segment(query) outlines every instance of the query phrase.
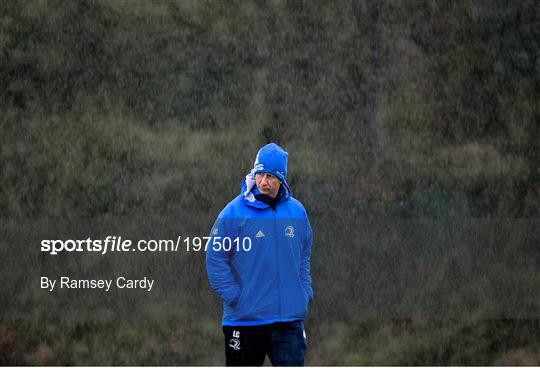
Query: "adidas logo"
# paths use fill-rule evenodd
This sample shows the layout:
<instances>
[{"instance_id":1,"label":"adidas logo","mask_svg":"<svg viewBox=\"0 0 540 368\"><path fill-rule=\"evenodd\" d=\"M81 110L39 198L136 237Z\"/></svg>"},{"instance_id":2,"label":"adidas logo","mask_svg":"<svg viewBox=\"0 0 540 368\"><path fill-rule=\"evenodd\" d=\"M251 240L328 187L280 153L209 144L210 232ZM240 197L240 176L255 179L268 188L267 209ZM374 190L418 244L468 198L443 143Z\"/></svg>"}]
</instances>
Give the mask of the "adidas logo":
<instances>
[{"instance_id":1,"label":"adidas logo","mask_svg":"<svg viewBox=\"0 0 540 368\"><path fill-rule=\"evenodd\" d=\"M263 230L259 230L256 235L256 239L257 238L265 237L265 234L261 231Z\"/></svg>"}]
</instances>

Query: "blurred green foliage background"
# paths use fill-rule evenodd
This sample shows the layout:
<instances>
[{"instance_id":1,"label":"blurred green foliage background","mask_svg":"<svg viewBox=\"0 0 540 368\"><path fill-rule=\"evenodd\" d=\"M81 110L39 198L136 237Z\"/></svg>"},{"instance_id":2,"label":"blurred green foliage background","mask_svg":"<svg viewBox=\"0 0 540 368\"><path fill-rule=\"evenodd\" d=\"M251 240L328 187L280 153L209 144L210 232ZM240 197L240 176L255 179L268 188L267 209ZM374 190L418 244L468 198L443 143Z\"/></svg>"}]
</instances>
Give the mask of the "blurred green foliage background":
<instances>
[{"instance_id":1,"label":"blurred green foliage background","mask_svg":"<svg viewBox=\"0 0 540 368\"><path fill-rule=\"evenodd\" d=\"M315 229L313 274L317 297L313 305L308 363L326 365L540 364L540 339L538 319L495 319L478 312L473 320L369 319L359 314L356 321L317 321L337 303L355 310L355 300L341 282L363 276L357 260L367 256L359 238L351 236L361 219L434 219L440 221L471 219L537 220L540 213L540 2L531 1L96 1L3 1L0 6L0 217L3 229L41 221L61 223L103 219L138 222L147 215L205 236L219 210L240 191L240 184L261 145L274 140L290 152L289 180L295 195L305 204ZM169 323L134 322L118 317L96 321L48 321L38 317L0 323L0 364L223 364L222 339L219 327L219 306L205 282L203 255L178 265L197 272L199 292L186 280L186 295L196 301L190 307L197 320L180 319ZM537 246L524 247L505 242L505 251L528 261L519 278L538 286L540 254ZM2 245L37 249L37 245L18 241L2 238ZM443 284L455 277L449 261ZM197 302L214 305L201 313ZM532 296L531 306L538 309L539 301ZM463 243L476 241L464 234ZM519 277L508 270L504 277Z\"/></svg>"}]
</instances>

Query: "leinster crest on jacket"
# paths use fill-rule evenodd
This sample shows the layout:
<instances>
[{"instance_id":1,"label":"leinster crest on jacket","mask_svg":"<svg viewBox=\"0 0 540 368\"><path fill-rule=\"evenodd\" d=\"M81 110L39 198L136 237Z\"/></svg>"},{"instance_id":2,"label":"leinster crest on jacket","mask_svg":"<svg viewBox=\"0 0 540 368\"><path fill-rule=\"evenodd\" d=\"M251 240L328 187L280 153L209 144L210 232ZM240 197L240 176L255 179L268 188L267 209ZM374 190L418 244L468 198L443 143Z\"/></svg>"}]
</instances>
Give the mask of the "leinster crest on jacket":
<instances>
[{"instance_id":1,"label":"leinster crest on jacket","mask_svg":"<svg viewBox=\"0 0 540 368\"><path fill-rule=\"evenodd\" d=\"M285 229L285 236L287 236L291 238L293 238L295 235L294 231L294 227L292 226L287 226Z\"/></svg>"}]
</instances>

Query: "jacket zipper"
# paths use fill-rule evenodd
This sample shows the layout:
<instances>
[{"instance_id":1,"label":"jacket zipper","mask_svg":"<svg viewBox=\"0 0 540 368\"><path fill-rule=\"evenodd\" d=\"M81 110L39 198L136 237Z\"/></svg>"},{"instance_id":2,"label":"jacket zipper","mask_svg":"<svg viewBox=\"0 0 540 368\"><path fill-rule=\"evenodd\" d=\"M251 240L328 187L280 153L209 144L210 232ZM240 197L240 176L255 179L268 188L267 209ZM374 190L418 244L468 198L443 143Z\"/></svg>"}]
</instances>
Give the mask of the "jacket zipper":
<instances>
[{"instance_id":1,"label":"jacket zipper","mask_svg":"<svg viewBox=\"0 0 540 368\"><path fill-rule=\"evenodd\" d=\"M271 210L273 210L274 220L274 227L276 238L275 244L276 250L276 256L277 276L277 280L278 300L278 318L281 319L281 305L280 284L280 278L279 257L279 251L277 226L276 211L277 213L277 205L276 207Z\"/></svg>"}]
</instances>

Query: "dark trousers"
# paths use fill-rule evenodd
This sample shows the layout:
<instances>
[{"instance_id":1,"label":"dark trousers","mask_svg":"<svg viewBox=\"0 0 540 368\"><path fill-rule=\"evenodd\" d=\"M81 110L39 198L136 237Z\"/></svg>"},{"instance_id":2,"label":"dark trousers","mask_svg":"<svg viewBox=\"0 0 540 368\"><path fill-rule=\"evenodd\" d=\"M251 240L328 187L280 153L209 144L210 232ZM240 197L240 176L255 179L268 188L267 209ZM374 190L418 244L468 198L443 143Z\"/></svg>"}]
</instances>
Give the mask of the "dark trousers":
<instances>
[{"instance_id":1,"label":"dark trousers","mask_svg":"<svg viewBox=\"0 0 540 368\"><path fill-rule=\"evenodd\" d=\"M223 330L225 337L225 344L226 366L262 366L267 354L273 366L304 366L304 355L307 348L307 341L304 330L304 326L302 321L296 321L294 322L282 322L256 326L223 326Z\"/></svg>"}]
</instances>

